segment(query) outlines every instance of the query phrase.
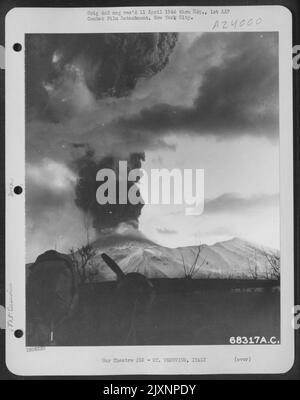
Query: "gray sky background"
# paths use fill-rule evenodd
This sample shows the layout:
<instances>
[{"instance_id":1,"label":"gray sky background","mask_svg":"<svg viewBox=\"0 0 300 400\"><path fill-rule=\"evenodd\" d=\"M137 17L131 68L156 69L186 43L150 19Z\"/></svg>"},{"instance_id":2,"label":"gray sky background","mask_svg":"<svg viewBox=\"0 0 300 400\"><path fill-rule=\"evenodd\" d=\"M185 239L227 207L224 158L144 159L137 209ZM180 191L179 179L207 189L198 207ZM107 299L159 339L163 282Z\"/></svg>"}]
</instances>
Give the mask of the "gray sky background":
<instances>
[{"instance_id":1,"label":"gray sky background","mask_svg":"<svg viewBox=\"0 0 300 400\"><path fill-rule=\"evenodd\" d=\"M50 248L65 251L84 242L86 238L85 226L89 223L88 219L76 205L74 191L78 176L74 163L82 156L87 147L93 150L97 159L110 155L121 159L133 152L145 152L144 169L150 172L151 168L205 168L205 213L201 216L185 216L183 206L144 206L139 221L139 229L149 238L161 244L172 247L214 242L238 236L268 246L279 248L279 187L278 38L276 33L232 33L182 34L163 37L158 34L122 38L97 35L98 39L84 36L71 39L42 35L32 35L27 38L26 75L27 110L26 135L27 184L26 197L27 225L27 260L32 261L40 252ZM91 236L97 235L91 227Z\"/></svg>"}]
</instances>

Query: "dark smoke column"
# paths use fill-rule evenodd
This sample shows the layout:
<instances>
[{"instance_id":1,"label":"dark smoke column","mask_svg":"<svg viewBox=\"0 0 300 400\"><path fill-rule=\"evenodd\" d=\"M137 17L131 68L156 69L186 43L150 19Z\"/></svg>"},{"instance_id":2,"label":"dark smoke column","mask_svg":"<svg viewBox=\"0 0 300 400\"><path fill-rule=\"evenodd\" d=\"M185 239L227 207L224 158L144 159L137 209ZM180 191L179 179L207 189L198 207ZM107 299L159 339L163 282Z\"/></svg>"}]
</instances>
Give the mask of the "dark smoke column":
<instances>
[{"instance_id":1,"label":"dark smoke column","mask_svg":"<svg viewBox=\"0 0 300 400\"><path fill-rule=\"evenodd\" d=\"M56 73L65 69L68 64L74 62L80 56L86 60L84 74L87 85L96 98L117 97L126 97L132 92L140 78L149 78L163 69L167 64L177 41L177 33L147 33L137 34L126 34L76 35L69 43L63 41L64 45L57 50L61 57L57 66ZM133 205L129 203L112 205L111 204L99 205L96 200L96 191L101 183L96 182L96 175L99 169L109 168L118 173L118 165L120 158L114 154L98 160L92 149L84 157L77 161L78 179L75 203L81 209L92 216L94 228L99 232L107 228L115 228L121 223L125 222L137 228L143 204ZM141 163L145 157L144 153L132 153L127 156L128 171L141 168ZM128 190L135 182L128 182Z\"/></svg>"},{"instance_id":2,"label":"dark smoke column","mask_svg":"<svg viewBox=\"0 0 300 400\"><path fill-rule=\"evenodd\" d=\"M96 199L96 193L97 189L101 183L96 181L96 175L99 170L106 168L113 169L118 177L118 167L119 159L112 157L107 157L98 162L94 161L92 154L89 154L78 161L79 173L78 183L75 190L76 194L75 204L86 213L92 216L94 228L99 232L108 228L115 228L121 223L125 222L137 228L138 226L138 220L140 216L143 204L132 205L128 202L125 204L118 204L118 179L117 182L117 204L111 204L99 205ZM141 168L141 163L144 159L144 153L132 153L128 159L128 172L133 169L137 169ZM127 182L128 190L135 182Z\"/></svg>"},{"instance_id":3,"label":"dark smoke column","mask_svg":"<svg viewBox=\"0 0 300 400\"><path fill-rule=\"evenodd\" d=\"M72 98L68 98L68 94L75 95L70 89L79 81L88 88L97 105L101 108L101 102L97 103L98 99L115 98L130 96L140 78L149 79L165 68L177 42L178 34L174 33L116 33L104 34L55 34L31 35L26 43L27 59L27 66L26 85L30 92L28 107L35 119L46 120L56 124L66 121L77 113L73 107ZM75 190L75 202L78 207L93 218L93 225L99 231L104 229L117 227L122 222L130 223L137 227L143 204L131 205L133 204L99 205L96 200L96 191L101 182L96 182L96 175L99 169L110 168L116 171L120 160L118 149L108 150L103 144L101 156L96 153L95 144L89 143L88 139L79 143L68 142L68 136L63 138L70 147L83 149L85 156L74 161L73 166L78 174L78 180ZM141 162L144 158L144 153L126 154L124 145L121 160L128 160L128 170L141 168ZM63 89L66 82L69 90L65 96ZM120 131L119 146L122 147L122 135ZM101 132L99 132L99 145L102 144ZM130 135L128 128L123 135ZM136 183L128 182L128 188ZM124 136L124 143L129 139Z\"/></svg>"}]
</instances>

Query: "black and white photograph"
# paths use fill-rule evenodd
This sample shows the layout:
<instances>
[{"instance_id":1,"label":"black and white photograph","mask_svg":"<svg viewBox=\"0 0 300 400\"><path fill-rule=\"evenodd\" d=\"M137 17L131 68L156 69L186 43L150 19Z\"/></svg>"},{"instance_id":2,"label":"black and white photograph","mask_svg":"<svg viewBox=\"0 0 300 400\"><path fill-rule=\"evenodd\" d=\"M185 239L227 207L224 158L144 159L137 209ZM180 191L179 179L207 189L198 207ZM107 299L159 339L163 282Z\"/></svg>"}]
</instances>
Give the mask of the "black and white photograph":
<instances>
[{"instance_id":1,"label":"black and white photograph","mask_svg":"<svg viewBox=\"0 0 300 400\"><path fill-rule=\"evenodd\" d=\"M173 33L76 34L62 35L33 34L26 37L26 217L27 339L30 346L61 345L211 345L228 344L231 337L264 337L280 341L280 249L279 194L278 32L224 33ZM154 189L157 196L162 185L177 189L175 169L184 178L183 170L204 169L204 211L199 215L186 215L184 204L176 204L174 196L170 196L170 204L150 204ZM121 203L119 193L120 173L115 180L117 188L112 204L97 201L96 192L105 183L96 180L97 171L105 169L120 172L120 162L127 162L125 177L133 168L146 170L148 184L142 177L134 182L128 180L128 188L139 190L141 199L137 204ZM154 186L149 183L153 169L163 171ZM144 202L143 193L147 184L148 202ZM195 182L191 189L199 191Z\"/></svg>"}]
</instances>

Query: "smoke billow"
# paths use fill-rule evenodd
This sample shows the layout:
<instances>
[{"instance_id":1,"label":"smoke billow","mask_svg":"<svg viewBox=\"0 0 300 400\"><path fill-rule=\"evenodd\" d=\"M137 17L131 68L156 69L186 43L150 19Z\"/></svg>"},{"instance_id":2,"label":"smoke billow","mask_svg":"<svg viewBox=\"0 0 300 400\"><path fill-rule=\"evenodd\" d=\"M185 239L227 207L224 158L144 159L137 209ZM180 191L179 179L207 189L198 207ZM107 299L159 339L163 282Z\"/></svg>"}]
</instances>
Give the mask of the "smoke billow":
<instances>
[{"instance_id":1,"label":"smoke billow","mask_svg":"<svg viewBox=\"0 0 300 400\"><path fill-rule=\"evenodd\" d=\"M84 34L30 35L27 39L26 47L27 55L26 59L27 115L27 120L40 121L41 129L37 126L37 133L30 145L37 141L39 148L53 153L53 157L62 158L79 175L75 187L75 203L78 208L92 217L94 227L98 232L104 229L117 227L121 223L128 223L137 226L143 204L114 204L99 205L96 200L96 191L100 184L96 179L97 171L103 168L113 169L117 174L119 160L128 160L128 170L141 168L141 163L144 159L143 147L135 151L135 146L128 146L128 133L114 136L112 132L104 135L102 127L105 123L105 110L103 111L103 100L124 98L130 95L140 79L150 78L165 68L176 44L178 35L174 33L137 33L125 34ZM87 121L87 125L91 126L93 114L100 128L92 138L84 133L80 134L80 128L73 124L73 129L66 129L67 121ZM128 182L128 189L137 183ZM59 132L63 132L63 140L59 137ZM116 136L119 145L115 146ZM69 153L65 154L66 148Z\"/></svg>"},{"instance_id":2,"label":"smoke billow","mask_svg":"<svg viewBox=\"0 0 300 400\"><path fill-rule=\"evenodd\" d=\"M76 99L76 92L69 93L69 88L77 85L81 88L80 96L88 96L88 91L96 100L111 97L119 98L127 96L132 92L140 78L148 78L156 74L166 66L177 41L178 33L147 33L111 34L89 34L31 35L27 43L27 71L27 86L30 93L28 97L28 105L36 110L41 118L57 121L72 112L72 105ZM88 90L83 94L83 87Z\"/></svg>"},{"instance_id":3,"label":"smoke billow","mask_svg":"<svg viewBox=\"0 0 300 400\"><path fill-rule=\"evenodd\" d=\"M115 228L121 223L126 223L138 228L138 220L142 210L143 204L132 205L128 200L126 204L118 204L119 188L119 169L119 159L112 156L105 157L98 162L93 158L93 154L91 152L77 161L78 171L79 176L75 191L76 195L75 204L81 209L92 217L93 227L99 232L109 228ZM108 204L100 205L96 199L96 192L101 182L96 182L96 175L99 170L106 168L110 169L114 171L117 177L116 186L116 192L117 204ZM140 169L145 157L143 153L132 153L127 160L127 173L133 169ZM138 178L136 182L128 181L127 184L128 190L140 180ZM136 188L137 195L139 196L139 190Z\"/></svg>"},{"instance_id":4,"label":"smoke billow","mask_svg":"<svg viewBox=\"0 0 300 400\"><path fill-rule=\"evenodd\" d=\"M102 167L116 167L119 160L130 160L136 157L139 161L129 163L128 169L142 162L144 152L154 153L165 154L164 166L170 162L166 151L179 149L183 142L180 138L188 136L213 140L247 140L270 139L273 145L279 136L278 71L278 32L194 33L28 34L25 40L26 130L26 200L27 258L31 261L40 252L57 243L62 252L86 240L83 226L92 219L97 231L107 236L107 230L124 232L125 228L135 232L142 205L122 205L100 206L96 201L97 182L96 173Z\"/></svg>"},{"instance_id":5,"label":"smoke billow","mask_svg":"<svg viewBox=\"0 0 300 400\"><path fill-rule=\"evenodd\" d=\"M218 55L223 53L221 64L211 65L209 69L203 71L201 84L192 105L174 105L163 103L158 103L148 108L143 109L134 115L125 116L118 121L119 125L131 132L137 132L141 134L160 137L164 134L185 131L192 135L213 135L219 138L228 138L246 135L261 137L266 137L272 140L278 140L279 136L279 74L278 51L278 35L274 33L253 33L249 37L249 33L217 33L204 35L198 40L197 47L202 42L210 42L212 49L220 41L223 45L223 49L218 51Z\"/></svg>"}]
</instances>

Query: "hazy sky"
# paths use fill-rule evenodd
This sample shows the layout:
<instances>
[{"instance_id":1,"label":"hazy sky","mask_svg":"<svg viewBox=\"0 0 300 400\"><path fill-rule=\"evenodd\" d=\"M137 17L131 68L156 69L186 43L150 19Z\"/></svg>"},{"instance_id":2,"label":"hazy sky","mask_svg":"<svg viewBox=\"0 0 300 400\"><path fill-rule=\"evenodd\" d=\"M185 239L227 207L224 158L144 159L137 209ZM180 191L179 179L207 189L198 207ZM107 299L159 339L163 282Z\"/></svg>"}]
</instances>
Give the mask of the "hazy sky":
<instances>
[{"instance_id":1,"label":"hazy sky","mask_svg":"<svg viewBox=\"0 0 300 400\"><path fill-rule=\"evenodd\" d=\"M132 153L143 154L132 160L149 172L153 168L200 168L205 170L205 213L200 216L185 216L183 206L144 206L141 212L124 209L108 214L96 208L98 225L105 220L105 227L115 228L118 221L127 223L132 218L138 221L139 229L152 240L170 247L216 242L237 236L268 246L279 248L279 209L278 38L276 33L233 33L179 34L64 35L31 35L27 37L26 68L27 119L26 142L27 178L26 202L27 220L27 260L32 261L42 251L55 247L61 252L86 241L86 226L92 224L94 215L90 218L83 212L90 186L78 186L78 176L83 177L80 161L88 152L93 152L89 159L97 165L113 160L128 159ZM90 233L94 238L98 233L90 227Z\"/></svg>"}]
</instances>

